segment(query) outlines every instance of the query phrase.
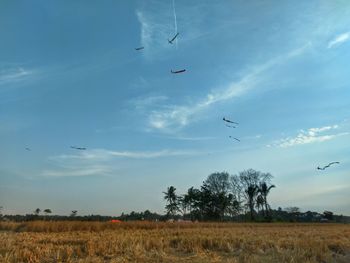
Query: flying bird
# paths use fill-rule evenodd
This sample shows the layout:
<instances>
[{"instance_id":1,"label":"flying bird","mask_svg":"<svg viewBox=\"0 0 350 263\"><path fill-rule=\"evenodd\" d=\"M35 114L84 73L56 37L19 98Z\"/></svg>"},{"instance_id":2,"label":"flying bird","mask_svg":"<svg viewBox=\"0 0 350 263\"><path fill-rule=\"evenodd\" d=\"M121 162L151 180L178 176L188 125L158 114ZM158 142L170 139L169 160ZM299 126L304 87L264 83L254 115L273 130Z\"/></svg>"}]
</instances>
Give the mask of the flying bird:
<instances>
[{"instance_id":1,"label":"flying bird","mask_svg":"<svg viewBox=\"0 0 350 263\"><path fill-rule=\"evenodd\" d=\"M173 44L173 42L177 37L179 34L180 33L176 33L176 35L170 40L168 39L169 44Z\"/></svg>"},{"instance_id":2,"label":"flying bird","mask_svg":"<svg viewBox=\"0 0 350 263\"><path fill-rule=\"evenodd\" d=\"M26 146L25 150L30 151L31 151L31 149L27 147Z\"/></svg>"},{"instance_id":3,"label":"flying bird","mask_svg":"<svg viewBox=\"0 0 350 263\"><path fill-rule=\"evenodd\" d=\"M227 119L224 117L223 116L223 121L227 122L228 123L239 124L239 123L231 121L232 120Z\"/></svg>"},{"instance_id":4,"label":"flying bird","mask_svg":"<svg viewBox=\"0 0 350 263\"><path fill-rule=\"evenodd\" d=\"M182 73L186 71L186 69L181 69L183 70L174 70L176 71L171 70L171 73L175 74Z\"/></svg>"},{"instance_id":5,"label":"flying bird","mask_svg":"<svg viewBox=\"0 0 350 263\"><path fill-rule=\"evenodd\" d=\"M78 150L86 150L86 148L85 147L81 147L71 146L70 148Z\"/></svg>"},{"instance_id":6,"label":"flying bird","mask_svg":"<svg viewBox=\"0 0 350 263\"><path fill-rule=\"evenodd\" d=\"M323 167L319 167L318 165L317 169L320 170L325 170L325 169L330 167L330 166L334 164L338 164L341 162L332 162L327 165Z\"/></svg>"},{"instance_id":7,"label":"flying bird","mask_svg":"<svg viewBox=\"0 0 350 263\"><path fill-rule=\"evenodd\" d=\"M135 48L136 51L143 50L144 49L143 45L142 47Z\"/></svg>"},{"instance_id":8,"label":"flying bird","mask_svg":"<svg viewBox=\"0 0 350 263\"><path fill-rule=\"evenodd\" d=\"M237 140L239 142L241 141L237 138L230 136L228 137L235 140Z\"/></svg>"}]
</instances>

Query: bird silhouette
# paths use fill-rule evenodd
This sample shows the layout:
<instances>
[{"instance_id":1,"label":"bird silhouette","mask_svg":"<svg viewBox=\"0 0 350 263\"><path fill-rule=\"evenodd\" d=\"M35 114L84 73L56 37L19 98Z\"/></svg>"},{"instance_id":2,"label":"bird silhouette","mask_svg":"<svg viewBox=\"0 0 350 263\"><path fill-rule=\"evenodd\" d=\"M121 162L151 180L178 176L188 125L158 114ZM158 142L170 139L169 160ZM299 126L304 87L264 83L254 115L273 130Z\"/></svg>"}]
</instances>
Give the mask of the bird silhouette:
<instances>
[{"instance_id":1,"label":"bird silhouette","mask_svg":"<svg viewBox=\"0 0 350 263\"><path fill-rule=\"evenodd\" d=\"M81 147L71 146L70 148L78 150L86 150L86 148L85 147Z\"/></svg>"},{"instance_id":2,"label":"bird silhouette","mask_svg":"<svg viewBox=\"0 0 350 263\"><path fill-rule=\"evenodd\" d=\"M168 39L169 44L173 44L173 42L177 37L179 34L178 32L171 40Z\"/></svg>"},{"instance_id":3,"label":"bird silhouette","mask_svg":"<svg viewBox=\"0 0 350 263\"><path fill-rule=\"evenodd\" d=\"M174 70L176 71L171 70L171 73L175 74L182 73L186 71L186 69L181 69L183 70Z\"/></svg>"},{"instance_id":4,"label":"bird silhouette","mask_svg":"<svg viewBox=\"0 0 350 263\"><path fill-rule=\"evenodd\" d=\"M228 122L226 123L239 124L236 122L234 122L230 120L225 118L226 117L223 117L223 121Z\"/></svg>"},{"instance_id":5,"label":"bird silhouette","mask_svg":"<svg viewBox=\"0 0 350 263\"><path fill-rule=\"evenodd\" d=\"M142 47L135 48L136 51L143 50L144 49L143 45Z\"/></svg>"},{"instance_id":6,"label":"bird silhouette","mask_svg":"<svg viewBox=\"0 0 350 263\"><path fill-rule=\"evenodd\" d=\"M31 149L27 147L26 146L25 150L30 151L31 151Z\"/></svg>"},{"instance_id":7,"label":"bird silhouette","mask_svg":"<svg viewBox=\"0 0 350 263\"><path fill-rule=\"evenodd\" d=\"M318 165L317 170L325 170L325 169L330 167L331 166L335 164L339 164L341 162L332 162L327 165L323 167L319 167Z\"/></svg>"},{"instance_id":8,"label":"bird silhouette","mask_svg":"<svg viewBox=\"0 0 350 263\"><path fill-rule=\"evenodd\" d=\"M239 142L241 141L239 139L232 136L229 136L229 138L233 139Z\"/></svg>"}]
</instances>

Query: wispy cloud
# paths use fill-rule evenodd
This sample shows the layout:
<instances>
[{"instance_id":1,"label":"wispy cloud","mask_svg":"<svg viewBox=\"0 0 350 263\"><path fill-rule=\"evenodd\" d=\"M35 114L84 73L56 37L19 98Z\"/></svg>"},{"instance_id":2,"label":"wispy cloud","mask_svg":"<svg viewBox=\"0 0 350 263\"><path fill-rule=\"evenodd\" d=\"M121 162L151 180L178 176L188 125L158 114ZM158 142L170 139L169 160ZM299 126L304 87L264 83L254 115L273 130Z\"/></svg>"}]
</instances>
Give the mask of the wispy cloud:
<instances>
[{"instance_id":1,"label":"wispy cloud","mask_svg":"<svg viewBox=\"0 0 350 263\"><path fill-rule=\"evenodd\" d=\"M284 147L289 147L293 146L313 143L317 142L321 142L328 141L340 136L346 135L350 134L348 132L332 133L330 132L339 128L338 124L331 126L326 126L318 128L311 128L307 130L300 130L296 137L289 137L278 140L267 146L270 147L272 146L286 148ZM326 134L324 133L329 132Z\"/></svg>"},{"instance_id":2,"label":"wispy cloud","mask_svg":"<svg viewBox=\"0 0 350 263\"><path fill-rule=\"evenodd\" d=\"M34 71L23 69L25 68L20 67L16 67L14 68L4 69L0 70L0 85L5 84L7 84L13 82L17 82L25 80L28 77L34 74Z\"/></svg>"},{"instance_id":3,"label":"wispy cloud","mask_svg":"<svg viewBox=\"0 0 350 263\"><path fill-rule=\"evenodd\" d=\"M350 36L350 32L346 32L346 33L341 34L337 36L328 43L328 48L332 48L336 46L338 46L349 40Z\"/></svg>"},{"instance_id":4,"label":"wispy cloud","mask_svg":"<svg viewBox=\"0 0 350 263\"><path fill-rule=\"evenodd\" d=\"M262 138L263 135L259 134L255 134L257 135L247 136L243 137L242 139L250 140L255 139L253 140L258 140Z\"/></svg>"},{"instance_id":5,"label":"wispy cloud","mask_svg":"<svg viewBox=\"0 0 350 263\"><path fill-rule=\"evenodd\" d=\"M90 150L82 151L75 154L63 154L49 157L48 159L54 167L51 169L47 169L40 174L45 177L65 177L92 176L109 175L116 170L116 159L152 159L168 157L189 156L203 154L199 152L188 150L171 150L149 151L115 151L103 149L94 149Z\"/></svg>"},{"instance_id":6,"label":"wispy cloud","mask_svg":"<svg viewBox=\"0 0 350 263\"><path fill-rule=\"evenodd\" d=\"M111 171L110 167L106 166L91 166L89 167L84 167L68 168L53 170L46 170L42 172L42 176L47 177L78 177L87 176L104 175L109 174Z\"/></svg>"},{"instance_id":7,"label":"wispy cloud","mask_svg":"<svg viewBox=\"0 0 350 263\"><path fill-rule=\"evenodd\" d=\"M189 121L194 119L195 116L207 109L214 104L233 99L233 98L241 96L254 88L263 80L264 75L267 71L291 58L302 54L311 45L308 42L307 44L297 49L293 50L286 55L277 57L270 60L263 64L254 67L240 79L229 83L223 88L215 90L206 95L206 97L191 105L168 105L165 109L152 111L149 116L149 125L151 129L156 129L165 132L170 132L188 125Z\"/></svg>"},{"instance_id":8,"label":"wispy cloud","mask_svg":"<svg viewBox=\"0 0 350 263\"><path fill-rule=\"evenodd\" d=\"M78 154L72 155L62 155L54 156L50 157L50 160L60 160L60 161L69 159L71 160L75 159L84 160L97 160L104 161L110 160L114 158L120 158L143 159L148 159L165 157L197 155L201 153L195 151L189 150L168 150L168 149L157 151L114 151L103 149L94 149L92 150L83 151Z\"/></svg>"},{"instance_id":9,"label":"wispy cloud","mask_svg":"<svg viewBox=\"0 0 350 263\"><path fill-rule=\"evenodd\" d=\"M158 105L163 102L168 100L168 97L163 95L158 95L160 96L156 96L140 97L136 98L129 101L129 103L133 105L137 110L142 110L149 107L149 106L153 106Z\"/></svg>"},{"instance_id":10,"label":"wispy cloud","mask_svg":"<svg viewBox=\"0 0 350 263\"><path fill-rule=\"evenodd\" d=\"M166 137L166 138L175 140L190 141L203 141L216 139L216 137L207 136L199 137L182 136L169 136L171 137Z\"/></svg>"},{"instance_id":11,"label":"wispy cloud","mask_svg":"<svg viewBox=\"0 0 350 263\"><path fill-rule=\"evenodd\" d=\"M135 14L140 24L140 44L145 47L143 53L147 59L153 59L156 55L161 54L164 58L164 51L168 51L173 48L168 42L167 40L179 32L180 36L176 39L175 44L177 48L177 42L182 43L187 42L224 29L222 25L225 24L225 28L229 27L226 19L220 18L215 18L215 24L208 23L208 19L214 19L206 16L206 12L213 9L217 10L223 6L213 2L206 2L202 4L188 3L185 5L176 5L176 13L175 10L175 3L170 1L149 1L136 10ZM187 30L182 30L184 28Z\"/></svg>"},{"instance_id":12,"label":"wispy cloud","mask_svg":"<svg viewBox=\"0 0 350 263\"><path fill-rule=\"evenodd\" d=\"M152 40L152 37L153 31L151 23L148 21L144 14L141 10L137 10L139 11L136 11L136 15L141 25L141 33L140 35L141 45L147 47L145 48L149 47Z\"/></svg>"},{"instance_id":13,"label":"wispy cloud","mask_svg":"<svg viewBox=\"0 0 350 263\"><path fill-rule=\"evenodd\" d=\"M141 26L140 35L141 45L145 46L144 54L148 58L153 58L153 55L160 54L164 57L163 51L171 49L173 45L169 45L167 39L173 37L175 33L180 33L179 37L175 39L175 44L186 43L215 34L226 34L228 29L235 25L241 25L246 20L236 17L232 17L232 13L222 12L226 6L214 1L193 2L189 1L184 5L175 1L151 1L141 5L136 11L136 16ZM210 14L223 14L223 16L217 16L207 15Z\"/></svg>"},{"instance_id":14,"label":"wispy cloud","mask_svg":"<svg viewBox=\"0 0 350 263\"><path fill-rule=\"evenodd\" d=\"M136 15L141 27L140 32L141 30L140 36L141 46L145 47L144 53L149 55L152 50L154 51L160 48L167 47L167 43L166 39L172 34L172 30L170 24L165 21L171 21L168 12L158 12L159 16L155 16L144 10L137 10Z\"/></svg>"}]
</instances>

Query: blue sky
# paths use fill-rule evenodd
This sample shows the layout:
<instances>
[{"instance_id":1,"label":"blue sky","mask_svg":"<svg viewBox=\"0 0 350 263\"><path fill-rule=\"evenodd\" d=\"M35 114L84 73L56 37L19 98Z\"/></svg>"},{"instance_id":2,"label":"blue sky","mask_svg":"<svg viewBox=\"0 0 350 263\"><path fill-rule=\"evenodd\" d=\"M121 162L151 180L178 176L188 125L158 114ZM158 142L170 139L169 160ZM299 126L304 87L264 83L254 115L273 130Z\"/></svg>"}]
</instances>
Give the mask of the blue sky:
<instances>
[{"instance_id":1,"label":"blue sky","mask_svg":"<svg viewBox=\"0 0 350 263\"><path fill-rule=\"evenodd\" d=\"M56 214L67 214L76 209L81 214L97 213L111 215L148 209L159 212L164 212L163 191L170 185L174 185L180 193L192 186L198 187L211 172L226 171L232 174L250 168L272 173L276 187L269 196L273 207L299 206L304 210L328 210L350 215L350 159L350 94L349 87L350 35L350 4L346 1L195 1L175 0L176 24L179 34L176 43L170 45L167 40L175 34L173 1L15 1L5 0L0 2L0 199L5 213L30 213L36 208L51 208ZM340 165L322 172L316 170L317 165L324 165L332 161L341 161ZM222 120L224 116L240 123L236 129L226 128ZM186 68L186 73L174 75L169 70ZM87 147L86 151L71 150L70 145ZM230 140L229 135L242 139L240 143ZM134 51L139 46L146 47L141 51Z\"/></svg>"}]
</instances>

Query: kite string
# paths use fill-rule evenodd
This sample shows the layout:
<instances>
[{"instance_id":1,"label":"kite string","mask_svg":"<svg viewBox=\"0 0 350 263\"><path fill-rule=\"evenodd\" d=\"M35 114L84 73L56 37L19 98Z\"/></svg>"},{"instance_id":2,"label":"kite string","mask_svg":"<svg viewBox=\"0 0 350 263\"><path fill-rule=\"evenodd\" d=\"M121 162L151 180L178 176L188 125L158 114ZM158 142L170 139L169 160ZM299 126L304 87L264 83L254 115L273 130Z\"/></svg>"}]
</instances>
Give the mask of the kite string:
<instances>
[{"instance_id":1,"label":"kite string","mask_svg":"<svg viewBox=\"0 0 350 263\"><path fill-rule=\"evenodd\" d=\"M178 32L177 31L177 19L175 7L175 0L172 0L173 8L174 21L175 29L175 36ZM175 39L176 47L177 49L177 38Z\"/></svg>"}]
</instances>

